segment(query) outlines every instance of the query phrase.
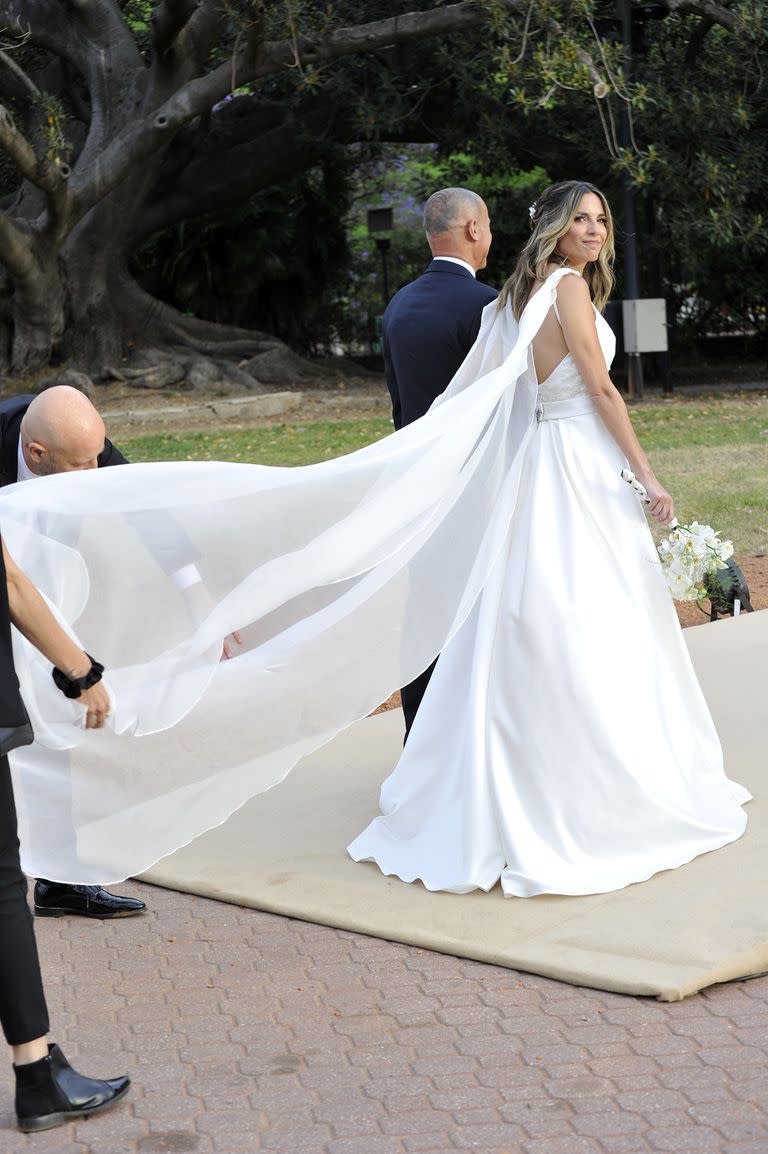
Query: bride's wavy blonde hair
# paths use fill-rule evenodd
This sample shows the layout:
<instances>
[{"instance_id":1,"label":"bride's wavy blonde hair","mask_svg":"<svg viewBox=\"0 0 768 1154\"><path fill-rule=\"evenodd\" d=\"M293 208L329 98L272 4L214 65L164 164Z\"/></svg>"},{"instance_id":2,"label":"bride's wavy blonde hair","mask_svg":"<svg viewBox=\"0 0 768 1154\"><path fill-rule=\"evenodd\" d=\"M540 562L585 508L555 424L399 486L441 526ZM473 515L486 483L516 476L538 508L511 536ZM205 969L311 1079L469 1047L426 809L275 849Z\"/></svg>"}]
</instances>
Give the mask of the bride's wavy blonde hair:
<instances>
[{"instance_id":1,"label":"bride's wavy blonde hair","mask_svg":"<svg viewBox=\"0 0 768 1154\"><path fill-rule=\"evenodd\" d=\"M554 262L565 265L566 261L557 251L558 242L570 230L584 194L593 193L601 200L606 218L607 236L596 261L587 263L583 273L596 308L601 312L609 298L614 282L612 267L615 253L613 220L608 202L600 190L590 183L582 181L564 181L548 186L531 207L531 235L521 252L513 272L504 285L498 299L498 309L502 310L509 300L515 317L519 318L529 298L534 283L546 279L549 264Z\"/></svg>"}]
</instances>

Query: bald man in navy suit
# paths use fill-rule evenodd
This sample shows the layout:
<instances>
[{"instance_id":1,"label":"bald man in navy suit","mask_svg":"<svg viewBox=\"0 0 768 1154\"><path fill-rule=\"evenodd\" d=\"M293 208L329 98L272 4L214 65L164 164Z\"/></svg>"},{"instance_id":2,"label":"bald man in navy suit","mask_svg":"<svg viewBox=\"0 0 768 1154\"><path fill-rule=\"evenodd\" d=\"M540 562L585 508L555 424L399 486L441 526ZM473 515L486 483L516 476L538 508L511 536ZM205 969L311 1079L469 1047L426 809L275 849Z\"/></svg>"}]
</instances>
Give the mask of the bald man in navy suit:
<instances>
[{"instance_id":1,"label":"bald man in navy suit","mask_svg":"<svg viewBox=\"0 0 768 1154\"><path fill-rule=\"evenodd\" d=\"M387 306L383 321L383 351L387 383L392 401L393 422L397 430L423 416L436 398L445 390L476 340L484 307L496 298L498 292L475 279L478 271L485 268L492 239L489 215L486 205L476 193L462 188L448 188L432 194L424 208L424 226L433 259L422 275L399 290ZM401 690L407 737L435 664Z\"/></svg>"}]
</instances>

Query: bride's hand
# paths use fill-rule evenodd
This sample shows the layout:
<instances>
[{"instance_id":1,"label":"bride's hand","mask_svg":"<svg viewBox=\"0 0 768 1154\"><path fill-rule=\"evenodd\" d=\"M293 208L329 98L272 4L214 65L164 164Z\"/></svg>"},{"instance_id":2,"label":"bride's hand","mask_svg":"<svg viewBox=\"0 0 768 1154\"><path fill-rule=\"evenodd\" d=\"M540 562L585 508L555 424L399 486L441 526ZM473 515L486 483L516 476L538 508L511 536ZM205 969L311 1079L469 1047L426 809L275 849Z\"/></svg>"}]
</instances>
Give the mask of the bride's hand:
<instances>
[{"instance_id":1,"label":"bride's hand","mask_svg":"<svg viewBox=\"0 0 768 1154\"><path fill-rule=\"evenodd\" d=\"M648 508L650 513L660 524L665 525L672 521L675 516L673 499L652 473L640 478L646 490L649 501Z\"/></svg>"}]
</instances>

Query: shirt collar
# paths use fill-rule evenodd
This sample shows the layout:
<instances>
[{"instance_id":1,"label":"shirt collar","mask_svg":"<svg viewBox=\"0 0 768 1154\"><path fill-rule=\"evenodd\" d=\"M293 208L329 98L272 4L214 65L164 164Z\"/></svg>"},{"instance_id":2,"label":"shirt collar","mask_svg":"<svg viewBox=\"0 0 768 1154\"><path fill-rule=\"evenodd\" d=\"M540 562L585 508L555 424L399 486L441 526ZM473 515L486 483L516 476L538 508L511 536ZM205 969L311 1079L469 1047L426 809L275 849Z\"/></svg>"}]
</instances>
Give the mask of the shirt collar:
<instances>
[{"instance_id":1,"label":"shirt collar","mask_svg":"<svg viewBox=\"0 0 768 1154\"><path fill-rule=\"evenodd\" d=\"M433 260L438 260L450 262L460 266L470 272L473 277L476 277L476 270L468 262L463 260L464 259L448 256L438 256L433 258Z\"/></svg>"},{"instance_id":2,"label":"shirt collar","mask_svg":"<svg viewBox=\"0 0 768 1154\"><path fill-rule=\"evenodd\" d=\"M17 482L26 481L35 478L37 475L30 470L23 455L22 437L20 435L18 446Z\"/></svg>"}]
</instances>

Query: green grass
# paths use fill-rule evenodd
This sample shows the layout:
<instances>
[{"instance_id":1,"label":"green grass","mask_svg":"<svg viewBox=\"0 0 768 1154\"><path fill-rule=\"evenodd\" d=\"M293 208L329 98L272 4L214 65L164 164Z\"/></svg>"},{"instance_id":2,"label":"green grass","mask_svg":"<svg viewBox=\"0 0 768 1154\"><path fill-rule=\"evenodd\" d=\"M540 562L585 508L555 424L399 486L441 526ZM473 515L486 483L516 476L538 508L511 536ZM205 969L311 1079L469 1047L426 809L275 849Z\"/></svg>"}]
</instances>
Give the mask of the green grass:
<instances>
[{"instance_id":1,"label":"green grass","mask_svg":"<svg viewBox=\"0 0 768 1154\"><path fill-rule=\"evenodd\" d=\"M120 439L120 447L131 462L175 460L221 460L285 466L304 465L347 454L388 434L393 429L388 419L370 419L281 425L260 428L146 436L133 439Z\"/></svg>"},{"instance_id":2,"label":"green grass","mask_svg":"<svg viewBox=\"0 0 768 1154\"><path fill-rule=\"evenodd\" d=\"M650 454L653 466L659 477L675 498L677 516L684 523L695 519L712 525L722 536L733 540L737 554L768 554L768 444L758 445L738 445L727 448L690 447L654 451Z\"/></svg>"},{"instance_id":3,"label":"green grass","mask_svg":"<svg viewBox=\"0 0 768 1154\"><path fill-rule=\"evenodd\" d=\"M738 553L768 553L768 397L738 396L724 398L678 399L632 406L632 421L660 479L674 495L680 520L704 520L733 540ZM286 466L308 464L345 454L383 437L392 430L388 418L366 418L337 422L299 423L249 429L148 436L119 441L130 461L180 460L224 460Z\"/></svg>"},{"instance_id":4,"label":"green grass","mask_svg":"<svg viewBox=\"0 0 768 1154\"><path fill-rule=\"evenodd\" d=\"M697 520L710 523L725 537L733 539L737 554L768 553L768 396L743 395L721 398L683 399L631 407L631 416L636 430L658 476L675 498L678 517L683 522Z\"/></svg>"},{"instance_id":5,"label":"green grass","mask_svg":"<svg viewBox=\"0 0 768 1154\"><path fill-rule=\"evenodd\" d=\"M721 448L725 446L762 444L768 450L768 397L757 395L711 399L672 400L632 406L630 411L637 433L647 450L705 447Z\"/></svg>"}]
</instances>

